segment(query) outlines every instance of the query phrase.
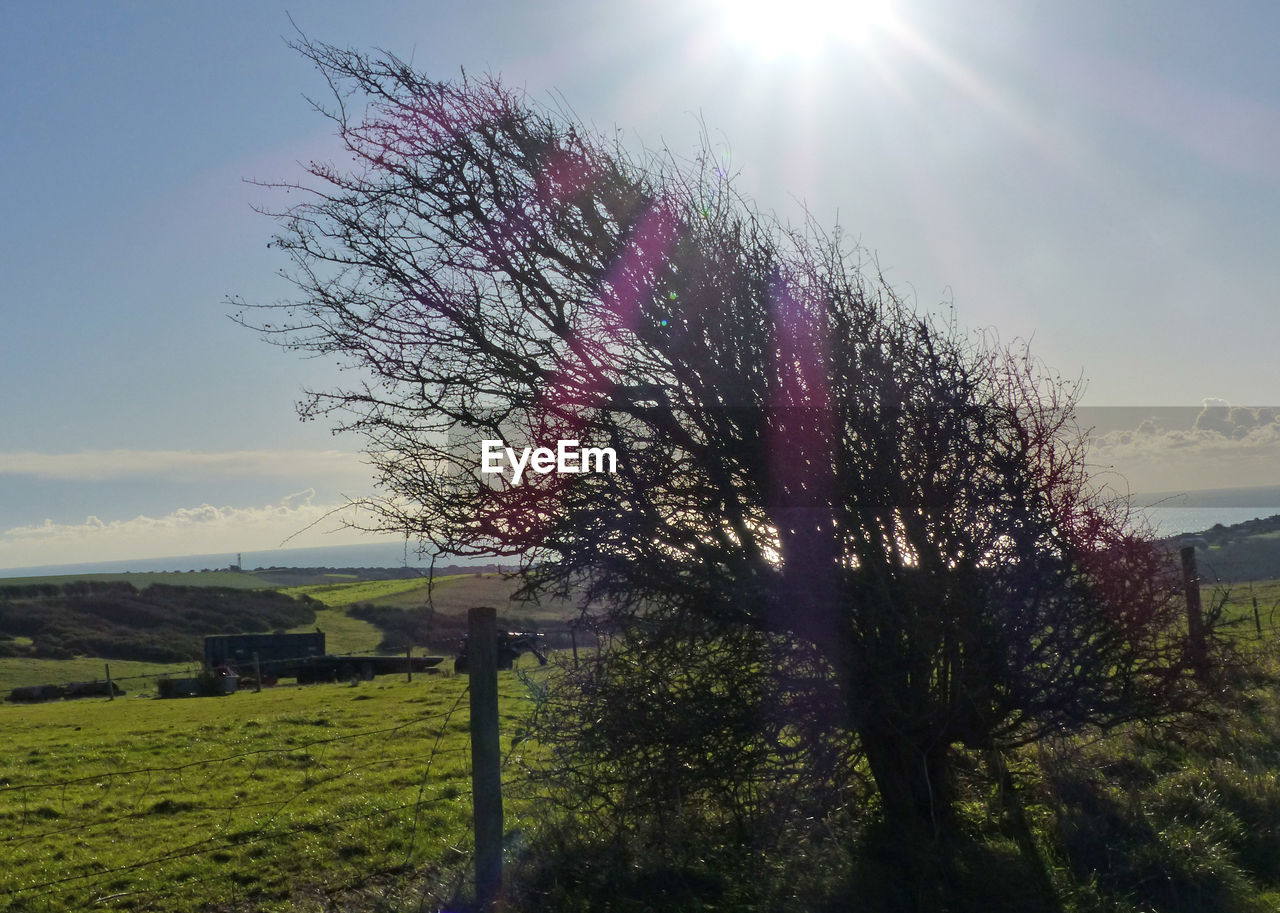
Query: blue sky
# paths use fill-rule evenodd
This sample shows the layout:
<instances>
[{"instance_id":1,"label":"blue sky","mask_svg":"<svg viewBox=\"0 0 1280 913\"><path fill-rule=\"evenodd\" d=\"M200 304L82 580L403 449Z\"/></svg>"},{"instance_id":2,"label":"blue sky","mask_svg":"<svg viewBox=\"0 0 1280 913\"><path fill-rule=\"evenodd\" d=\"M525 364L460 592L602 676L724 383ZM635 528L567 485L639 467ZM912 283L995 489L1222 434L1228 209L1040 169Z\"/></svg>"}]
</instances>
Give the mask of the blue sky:
<instances>
[{"instance_id":1,"label":"blue sky","mask_svg":"<svg viewBox=\"0 0 1280 913\"><path fill-rule=\"evenodd\" d=\"M291 545L352 540L323 517L341 502L371 491L359 443L297 420L292 406L303 388L332 384L332 365L288 357L232 323L228 295L264 302L288 296L268 241L274 225L251 207L280 201L245 180L295 177L299 162L338 154L329 126L303 99L325 89L309 64L285 46L295 23L317 41L390 50L438 78L489 70L545 101L553 91L598 129L622 128L628 143L693 151L701 119L751 195L792 219L803 201L822 224L839 223L876 258L889 280L926 309L951 300L961 325L1032 339L1036 353L1065 376L1087 378L1086 403L1105 406L1277 403L1277 279L1280 274L1280 67L1274 55L1280 8L1268 3L1159 2L1046 4L868 0L852 21L836 22L817 0L654 0L626 3L419 3L11 3L1 15L0 149L0 333L0 567L266 548L320 520ZM1237 469L1230 440L1178 440L1182 464L1142 451L1166 488L1280 483L1274 428L1249 430L1247 472ZM1157 485L1134 463L1133 487Z\"/></svg>"}]
</instances>

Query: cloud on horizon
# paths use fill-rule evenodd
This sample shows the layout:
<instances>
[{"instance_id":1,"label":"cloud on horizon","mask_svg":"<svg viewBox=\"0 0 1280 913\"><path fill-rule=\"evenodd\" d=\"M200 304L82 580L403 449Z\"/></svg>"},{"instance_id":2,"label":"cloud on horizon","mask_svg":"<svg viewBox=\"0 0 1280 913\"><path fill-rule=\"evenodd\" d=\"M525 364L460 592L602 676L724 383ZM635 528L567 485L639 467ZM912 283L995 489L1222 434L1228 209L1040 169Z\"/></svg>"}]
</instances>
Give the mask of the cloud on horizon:
<instances>
[{"instance_id":1,"label":"cloud on horizon","mask_svg":"<svg viewBox=\"0 0 1280 913\"><path fill-rule=\"evenodd\" d=\"M1132 430L1114 431L1090 438L1089 459L1095 471L1112 472L1120 478L1110 481L1112 487L1146 493L1280 485L1280 409L1236 407L1218 398L1207 398L1192 428L1165 428L1156 420L1148 419Z\"/></svg>"},{"instance_id":2,"label":"cloud on horizon","mask_svg":"<svg viewBox=\"0 0 1280 913\"><path fill-rule=\"evenodd\" d=\"M0 474L66 481L103 481L144 477L185 479L219 477L296 478L303 474L345 477L367 481L370 471L363 455L336 451L283 450L277 451L264 450L219 452L128 450L118 449L62 453L43 453L28 451L0 453Z\"/></svg>"},{"instance_id":3,"label":"cloud on horizon","mask_svg":"<svg viewBox=\"0 0 1280 913\"><path fill-rule=\"evenodd\" d=\"M0 568L28 567L65 563L71 555L79 562L96 562L223 552L232 553L291 547L337 545L371 541L368 536L350 528L361 519L357 508L348 503L324 504L315 502L315 490L311 488L283 496L277 503L244 507L201 505L178 509L161 516L140 515L128 520L105 521L90 515L80 524L60 524L51 520L0 530Z\"/></svg>"}]
</instances>

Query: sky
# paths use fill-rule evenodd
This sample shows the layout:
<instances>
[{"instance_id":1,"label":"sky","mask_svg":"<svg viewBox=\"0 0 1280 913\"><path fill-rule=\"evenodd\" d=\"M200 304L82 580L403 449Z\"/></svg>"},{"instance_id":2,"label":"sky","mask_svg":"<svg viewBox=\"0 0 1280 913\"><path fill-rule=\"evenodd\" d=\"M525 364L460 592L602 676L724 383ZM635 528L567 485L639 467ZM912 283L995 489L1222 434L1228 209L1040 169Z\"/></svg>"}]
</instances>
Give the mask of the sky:
<instances>
[{"instance_id":1,"label":"sky","mask_svg":"<svg viewBox=\"0 0 1280 913\"><path fill-rule=\"evenodd\" d=\"M73 3L8 4L0 14L0 214L0 568L369 541L341 524L341 504L374 492L359 440L296 418L302 391L335 386L335 365L282 353L230 319L233 297L263 304L288 298L270 218L256 210L283 202L260 182L292 179L309 160L342 159L331 125L308 104L327 90L317 71L286 44L301 31L319 42L392 52L434 78L491 72L541 102L567 104L587 124L641 146L693 153L703 129L746 193L785 219L813 218L857 241L890 283L924 311L953 306L960 325L1030 342L1045 365L1084 382L1087 407L1185 407L1184 428L1154 420L1100 436L1097 461L1135 491L1280 485L1280 429L1274 413L1240 409L1279 404L1280 218L1280 6L1266 2L1026 2L676 0L501 2Z\"/></svg>"}]
</instances>

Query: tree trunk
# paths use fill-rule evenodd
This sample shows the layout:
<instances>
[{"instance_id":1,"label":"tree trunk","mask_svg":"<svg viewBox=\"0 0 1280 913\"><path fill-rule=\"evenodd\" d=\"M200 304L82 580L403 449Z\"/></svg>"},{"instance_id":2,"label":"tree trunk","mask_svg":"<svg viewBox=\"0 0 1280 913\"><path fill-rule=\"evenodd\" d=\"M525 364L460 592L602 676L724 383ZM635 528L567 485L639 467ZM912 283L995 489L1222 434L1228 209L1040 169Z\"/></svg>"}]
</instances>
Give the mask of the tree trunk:
<instances>
[{"instance_id":1,"label":"tree trunk","mask_svg":"<svg viewBox=\"0 0 1280 913\"><path fill-rule=\"evenodd\" d=\"M953 855L959 846L948 745L943 744L921 745L887 727L871 725L861 731L865 752L882 802L883 822L872 844L861 849L875 859L881 883L893 908L909 913L930 913L945 908L954 879Z\"/></svg>"},{"instance_id":2,"label":"tree trunk","mask_svg":"<svg viewBox=\"0 0 1280 913\"><path fill-rule=\"evenodd\" d=\"M886 824L904 838L935 844L946 843L954 835L955 819L949 746L941 743L919 744L905 735L873 722L861 732L867 758L881 798Z\"/></svg>"}]
</instances>

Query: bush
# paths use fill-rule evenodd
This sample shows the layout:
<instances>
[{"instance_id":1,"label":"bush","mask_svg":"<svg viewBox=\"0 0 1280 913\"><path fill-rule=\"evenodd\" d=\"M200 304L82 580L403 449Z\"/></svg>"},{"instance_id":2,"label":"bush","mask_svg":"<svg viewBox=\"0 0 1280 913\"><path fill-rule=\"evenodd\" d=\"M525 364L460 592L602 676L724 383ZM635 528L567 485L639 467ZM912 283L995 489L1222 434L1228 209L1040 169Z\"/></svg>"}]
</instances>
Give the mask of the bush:
<instances>
[{"instance_id":1,"label":"bush","mask_svg":"<svg viewBox=\"0 0 1280 913\"><path fill-rule=\"evenodd\" d=\"M109 659L176 662L198 659L203 653L203 635L225 633L248 633L315 623L314 601L294 599L273 591L251 591L226 588L155 585L141 591L129 584L79 581L60 587L0 587L0 637L30 637L34 645L23 653L41 658L64 659L81 653Z\"/></svg>"}]
</instances>

